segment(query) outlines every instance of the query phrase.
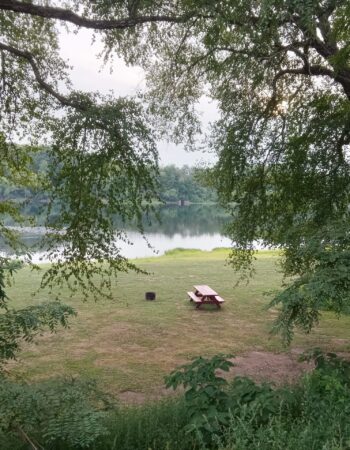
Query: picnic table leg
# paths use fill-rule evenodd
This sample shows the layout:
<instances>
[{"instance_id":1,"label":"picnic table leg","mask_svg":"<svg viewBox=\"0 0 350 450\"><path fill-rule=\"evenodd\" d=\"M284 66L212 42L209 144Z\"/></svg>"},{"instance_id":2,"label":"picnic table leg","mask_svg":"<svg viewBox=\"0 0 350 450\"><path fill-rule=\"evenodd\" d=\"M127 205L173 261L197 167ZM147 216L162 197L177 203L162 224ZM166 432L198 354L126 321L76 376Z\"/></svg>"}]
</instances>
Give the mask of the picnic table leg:
<instances>
[{"instance_id":1,"label":"picnic table leg","mask_svg":"<svg viewBox=\"0 0 350 450\"><path fill-rule=\"evenodd\" d=\"M201 305L206 304L215 304L219 310L220 308L221 310L221 305L219 301L218 302L215 296L206 295L202 295L202 293L200 296L202 301L197 303L196 304L196 309L199 309ZM196 291L196 295L199 296L197 293L199 291ZM191 301L193 300L191 299L190 299Z\"/></svg>"},{"instance_id":2,"label":"picnic table leg","mask_svg":"<svg viewBox=\"0 0 350 450\"><path fill-rule=\"evenodd\" d=\"M217 301L216 297L210 297L210 301L216 305L219 310L221 307L220 302Z\"/></svg>"},{"instance_id":3,"label":"picnic table leg","mask_svg":"<svg viewBox=\"0 0 350 450\"><path fill-rule=\"evenodd\" d=\"M218 302L215 296L205 296L205 300L209 303L211 304L215 304L219 310L221 307L220 303Z\"/></svg>"},{"instance_id":4,"label":"picnic table leg","mask_svg":"<svg viewBox=\"0 0 350 450\"><path fill-rule=\"evenodd\" d=\"M202 301L201 303L197 303L196 308L197 309L199 309L202 304L204 304L206 297L207 296L199 295L202 297Z\"/></svg>"},{"instance_id":5,"label":"picnic table leg","mask_svg":"<svg viewBox=\"0 0 350 450\"><path fill-rule=\"evenodd\" d=\"M220 308L221 310L221 305L219 301L218 301L216 297L214 297L215 302L219 310Z\"/></svg>"}]
</instances>

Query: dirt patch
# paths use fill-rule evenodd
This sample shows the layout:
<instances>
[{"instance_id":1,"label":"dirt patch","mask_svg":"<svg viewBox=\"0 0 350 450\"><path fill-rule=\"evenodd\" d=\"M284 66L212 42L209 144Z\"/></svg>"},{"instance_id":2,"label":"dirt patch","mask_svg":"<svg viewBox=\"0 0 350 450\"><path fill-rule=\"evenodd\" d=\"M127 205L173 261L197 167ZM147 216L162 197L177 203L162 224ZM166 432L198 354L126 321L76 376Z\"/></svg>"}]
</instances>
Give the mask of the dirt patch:
<instances>
[{"instance_id":1,"label":"dirt patch","mask_svg":"<svg viewBox=\"0 0 350 450\"><path fill-rule=\"evenodd\" d=\"M161 387L156 394L149 394L147 395L143 393L139 392L132 391L130 390L124 391L118 394L118 399L123 403L129 405L139 405L144 403L148 401L154 401L159 400L162 398L172 396L182 391L179 388L176 393L171 389L166 389L165 387Z\"/></svg>"},{"instance_id":2,"label":"dirt patch","mask_svg":"<svg viewBox=\"0 0 350 450\"><path fill-rule=\"evenodd\" d=\"M348 339L333 338L331 339L332 343L332 344L339 345L345 345L350 346L350 340ZM340 352L335 352L338 354L340 354Z\"/></svg>"},{"instance_id":3,"label":"dirt patch","mask_svg":"<svg viewBox=\"0 0 350 450\"><path fill-rule=\"evenodd\" d=\"M142 393L133 391L125 391L118 394L118 396L119 400L123 403L132 405L136 405L144 403L146 399L146 395Z\"/></svg>"},{"instance_id":4,"label":"dirt patch","mask_svg":"<svg viewBox=\"0 0 350 450\"><path fill-rule=\"evenodd\" d=\"M229 378L236 376L247 376L258 382L268 381L280 385L286 383L293 383L305 373L312 370L314 366L313 363L299 362L298 360L301 350L294 350L288 353L275 354L271 352L253 351L241 356L235 358L231 360L235 365L230 371Z\"/></svg>"},{"instance_id":5,"label":"dirt patch","mask_svg":"<svg viewBox=\"0 0 350 450\"><path fill-rule=\"evenodd\" d=\"M231 360L235 364L229 373L221 373L219 374L230 380L237 376L246 376L259 383L264 382L272 382L277 385L281 385L285 383L294 383L305 373L312 370L314 367L313 363L301 362L297 361L303 350L295 349L290 352L277 354L271 352L253 351L237 357ZM119 393L118 397L121 402L125 404L132 404L137 405L149 401L157 400L163 397L180 393L179 389L175 392L170 389L168 390L161 386L157 391L157 393L146 395L140 392L135 392L130 390Z\"/></svg>"}]
</instances>

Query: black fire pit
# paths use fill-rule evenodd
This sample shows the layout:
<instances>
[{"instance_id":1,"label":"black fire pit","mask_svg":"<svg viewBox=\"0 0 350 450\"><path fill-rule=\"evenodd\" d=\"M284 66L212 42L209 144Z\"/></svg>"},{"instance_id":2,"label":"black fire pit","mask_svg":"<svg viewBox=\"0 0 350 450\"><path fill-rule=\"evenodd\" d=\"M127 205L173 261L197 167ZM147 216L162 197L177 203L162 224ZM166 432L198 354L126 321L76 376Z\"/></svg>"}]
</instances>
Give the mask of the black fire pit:
<instances>
[{"instance_id":1,"label":"black fire pit","mask_svg":"<svg viewBox=\"0 0 350 450\"><path fill-rule=\"evenodd\" d=\"M155 300L156 298L156 293L154 292L146 292L145 295L145 299L148 300Z\"/></svg>"}]
</instances>

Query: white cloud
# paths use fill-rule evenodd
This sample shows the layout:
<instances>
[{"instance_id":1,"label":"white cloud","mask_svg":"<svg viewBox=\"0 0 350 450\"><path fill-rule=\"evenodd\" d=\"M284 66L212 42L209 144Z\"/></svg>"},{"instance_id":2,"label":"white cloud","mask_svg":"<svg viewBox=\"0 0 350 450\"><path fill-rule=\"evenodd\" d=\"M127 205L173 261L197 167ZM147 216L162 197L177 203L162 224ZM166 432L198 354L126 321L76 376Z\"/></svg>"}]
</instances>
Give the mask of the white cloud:
<instances>
[{"instance_id":1,"label":"white cloud","mask_svg":"<svg viewBox=\"0 0 350 450\"><path fill-rule=\"evenodd\" d=\"M123 96L135 94L137 90L142 88L145 79L142 67L128 67L123 60L115 57L112 74L108 65L104 65L102 60L97 56L102 50L102 43L98 39L92 44L92 32L88 30L83 29L76 34L67 32L62 30L60 40L62 57L69 62L73 68L71 72L71 78L74 88L87 91L98 91L102 93L107 93L113 90L115 94Z\"/></svg>"},{"instance_id":2,"label":"white cloud","mask_svg":"<svg viewBox=\"0 0 350 450\"><path fill-rule=\"evenodd\" d=\"M62 27L60 40L62 57L72 66L71 75L71 79L74 89L85 91L98 91L105 94L113 91L115 95L125 96L129 95L133 95L145 85L145 78L143 69L140 67L133 67L127 66L123 60L115 57L113 62L112 73L110 65L104 65L102 59L97 56L102 50L102 43L98 38L93 42L91 31L83 29L76 33L69 33ZM163 165L174 164L178 166L187 165L191 166L200 164L203 160L206 164L211 163L215 160L212 154L197 152L188 152L184 150L183 146L161 142L159 142L158 147L160 158L160 163ZM202 116L204 128L217 117L217 110L214 104L210 102L208 98L203 98L198 106Z\"/></svg>"}]
</instances>

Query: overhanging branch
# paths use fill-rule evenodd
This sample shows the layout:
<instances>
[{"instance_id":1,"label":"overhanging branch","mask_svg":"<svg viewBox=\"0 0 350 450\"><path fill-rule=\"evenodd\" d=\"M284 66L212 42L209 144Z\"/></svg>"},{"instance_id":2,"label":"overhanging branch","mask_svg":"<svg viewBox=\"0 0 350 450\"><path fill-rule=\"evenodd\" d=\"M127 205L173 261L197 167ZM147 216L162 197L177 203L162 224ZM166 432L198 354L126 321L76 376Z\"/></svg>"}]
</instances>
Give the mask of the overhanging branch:
<instances>
[{"instance_id":1,"label":"overhanging branch","mask_svg":"<svg viewBox=\"0 0 350 450\"><path fill-rule=\"evenodd\" d=\"M68 9L48 6L38 5L31 3L26 3L16 0L0 0L0 10L5 10L51 19L57 19L65 22L69 22L81 27L93 29L107 30L133 28L137 25L146 23L157 22L182 23L190 19L194 15L190 13L182 16L155 15L133 16L112 20L104 19L92 19L83 17Z\"/></svg>"},{"instance_id":2,"label":"overhanging branch","mask_svg":"<svg viewBox=\"0 0 350 450\"><path fill-rule=\"evenodd\" d=\"M49 84L45 81L41 74L38 66L32 54L28 51L20 50L16 48L0 42L0 49L20 58L25 59L29 63L32 68L35 78L40 87L49 94L55 98L64 106L72 107L79 110L84 111L86 108L81 103L75 102L59 93Z\"/></svg>"},{"instance_id":3,"label":"overhanging branch","mask_svg":"<svg viewBox=\"0 0 350 450\"><path fill-rule=\"evenodd\" d=\"M333 71L327 68L320 65L306 65L299 68L290 68L281 70L276 73L272 81L272 94L264 111L263 116L272 109L276 106L277 96L277 87L278 81L286 75L302 75L310 77L311 76L327 76L335 80L336 76Z\"/></svg>"},{"instance_id":4,"label":"overhanging branch","mask_svg":"<svg viewBox=\"0 0 350 450\"><path fill-rule=\"evenodd\" d=\"M275 76L273 80L273 88L275 91L278 80L285 75L290 74L310 76L325 76L330 78L339 83L343 86L344 92L350 100L350 71L345 70L341 70L337 72L334 71L321 65L305 65L304 67L292 69L285 69L278 72Z\"/></svg>"},{"instance_id":5,"label":"overhanging branch","mask_svg":"<svg viewBox=\"0 0 350 450\"><path fill-rule=\"evenodd\" d=\"M336 74L332 70L320 65L309 65L304 67L292 69L292 68L288 69L284 69L278 72L275 76L273 80L273 85L275 86L278 80L285 75L290 74L300 75L313 76L311 75L318 76L327 76L334 79L336 78Z\"/></svg>"}]
</instances>

